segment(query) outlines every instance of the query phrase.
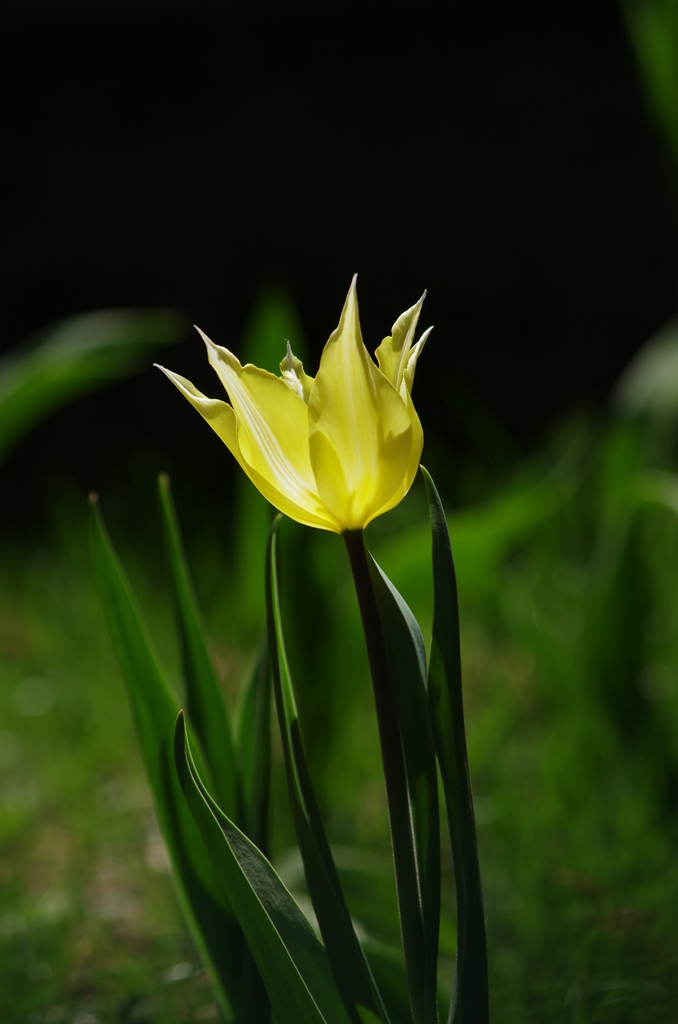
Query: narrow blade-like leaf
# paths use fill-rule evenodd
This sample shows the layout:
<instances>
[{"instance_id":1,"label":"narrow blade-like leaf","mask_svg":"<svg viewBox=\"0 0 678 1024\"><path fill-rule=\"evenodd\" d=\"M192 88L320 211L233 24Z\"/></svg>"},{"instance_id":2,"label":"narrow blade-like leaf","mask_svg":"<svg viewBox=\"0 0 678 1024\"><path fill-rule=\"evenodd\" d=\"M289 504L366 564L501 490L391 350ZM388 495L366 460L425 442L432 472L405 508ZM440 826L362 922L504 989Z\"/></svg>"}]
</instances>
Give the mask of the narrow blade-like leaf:
<instances>
[{"instance_id":1,"label":"narrow blade-like leaf","mask_svg":"<svg viewBox=\"0 0 678 1024\"><path fill-rule=\"evenodd\" d=\"M429 708L446 803L455 868L458 923L458 944L456 978L449 1016L450 1024L486 1024L489 1018L486 938L473 804L468 765L464 725L457 588L453 557L444 511L437 491L429 474L422 468L428 496L432 535L434 593L434 609L429 674Z\"/></svg>"},{"instance_id":2,"label":"narrow blade-like leaf","mask_svg":"<svg viewBox=\"0 0 678 1024\"><path fill-rule=\"evenodd\" d=\"M164 344L178 341L185 329L183 317L173 310L133 310L119 309L82 314L53 325L38 336L18 345L0 360L0 462L26 432L52 411L79 395L110 384L114 380L134 371L152 349Z\"/></svg>"},{"instance_id":3,"label":"narrow blade-like leaf","mask_svg":"<svg viewBox=\"0 0 678 1024\"><path fill-rule=\"evenodd\" d=\"M239 765L244 817L243 831L265 856L269 857L269 817L271 762L270 668L267 645L264 639L260 644L256 661L247 684L243 690L235 722L235 739ZM247 949L243 972L238 1018L244 1024L265 1024L270 1018L270 1003L266 989L251 952Z\"/></svg>"},{"instance_id":4,"label":"narrow blade-like leaf","mask_svg":"<svg viewBox=\"0 0 678 1024\"><path fill-rule=\"evenodd\" d=\"M370 1010L386 1024L388 1016L370 969L353 927L324 828L304 754L299 719L285 647L281 617L277 562L278 518L271 529L268 549L266 586L267 618L273 680L280 732L296 832L310 895L335 979L352 1020L358 1021L359 1006Z\"/></svg>"},{"instance_id":5,"label":"narrow blade-like leaf","mask_svg":"<svg viewBox=\"0 0 678 1024\"><path fill-rule=\"evenodd\" d=\"M189 720L199 740L211 774L217 799L224 812L242 826L243 820L243 807L230 720L208 649L204 626L195 595L185 556L168 477L162 474L159 478L159 495L165 545L178 626L185 683L186 707Z\"/></svg>"},{"instance_id":6,"label":"narrow blade-like leaf","mask_svg":"<svg viewBox=\"0 0 678 1024\"><path fill-rule=\"evenodd\" d=\"M437 971L441 892L440 865L440 835L437 772L434 742L427 709L425 648L420 629L410 609L375 561L370 558L370 570L387 647L398 710L398 715L406 772L414 835L424 940L425 987L424 1002L430 1021L437 1018Z\"/></svg>"},{"instance_id":7,"label":"narrow blade-like leaf","mask_svg":"<svg viewBox=\"0 0 678 1024\"><path fill-rule=\"evenodd\" d=\"M179 714L175 733L175 759L180 782L205 844L243 930L249 947L266 986L278 1024L349 1024L349 1019L334 982L325 951L306 918L268 861L247 837L219 809L200 782L188 748L183 714Z\"/></svg>"},{"instance_id":8,"label":"narrow blade-like leaf","mask_svg":"<svg viewBox=\"0 0 678 1024\"><path fill-rule=\"evenodd\" d=\"M427 977L425 928L419 878L417 839L415 832L396 692L391 661L372 575L372 560L365 547L363 531L346 531L343 535L353 575L367 649L379 734L388 810L403 951L408 983L408 993L414 1024L431 1024L431 1009Z\"/></svg>"},{"instance_id":9,"label":"narrow blade-like leaf","mask_svg":"<svg viewBox=\"0 0 678 1024\"><path fill-rule=\"evenodd\" d=\"M206 852L176 776L172 739L178 706L152 652L130 589L107 534L97 505L93 501L90 539L95 572L105 614L119 660L160 825L173 867L173 873L182 909L193 938L214 984L216 994L227 1022L235 1021L234 1010L238 1003L244 944L242 934Z\"/></svg>"},{"instance_id":10,"label":"narrow blade-like leaf","mask_svg":"<svg viewBox=\"0 0 678 1024\"><path fill-rule=\"evenodd\" d=\"M271 687L270 662L267 642L263 639L249 680L242 693L236 721L236 742L241 775L245 825L243 829L261 852L268 856L268 829L271 759Z\"/></svg>"}]
</instances>

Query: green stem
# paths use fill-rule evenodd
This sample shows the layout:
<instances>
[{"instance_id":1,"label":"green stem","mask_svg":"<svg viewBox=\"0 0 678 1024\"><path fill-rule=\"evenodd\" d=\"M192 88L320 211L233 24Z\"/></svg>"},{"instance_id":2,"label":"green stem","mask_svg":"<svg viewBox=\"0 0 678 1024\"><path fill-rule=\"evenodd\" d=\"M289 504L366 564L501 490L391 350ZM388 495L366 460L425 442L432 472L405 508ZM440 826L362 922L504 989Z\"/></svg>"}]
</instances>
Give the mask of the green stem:
<instances>
[{"instance_id":1,"label":"green stem","mask_svg":"<svg viewBox=\"0 0 678 1024\"><path fill-rule=\"evenodd\" d=\"M404 756L389 657L368 562L362 531L348 531L343 534L352 570L362 621L371 673L382 755L402 938L410 1003L415 1024L426 1024L425 992L426 983L423 953L425 940L410 803L409 799Z\"/></svg>"}]
</instances>

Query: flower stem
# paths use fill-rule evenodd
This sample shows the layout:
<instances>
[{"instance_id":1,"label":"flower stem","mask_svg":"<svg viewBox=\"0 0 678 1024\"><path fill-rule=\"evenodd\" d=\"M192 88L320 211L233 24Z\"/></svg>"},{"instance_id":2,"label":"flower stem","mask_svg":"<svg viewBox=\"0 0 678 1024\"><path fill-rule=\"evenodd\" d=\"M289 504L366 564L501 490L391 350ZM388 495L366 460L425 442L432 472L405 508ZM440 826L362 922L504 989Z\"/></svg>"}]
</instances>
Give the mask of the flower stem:
<instances>
[{"instance_id":1,"label":"flower stem","mask_svg":"<svg viewBox=\"0 0 678 1024\"><path fill-rule=\"evenodd\" d=\"M362 531L347 531L343 535L351 565L364 632L372 680L383 764L401 930L410 1003L415 1024L429 1024L425 997L426 983L423 953L425 943L423 919L411 811L402 743L390 663Z\"/></svg>"}]
</instances>

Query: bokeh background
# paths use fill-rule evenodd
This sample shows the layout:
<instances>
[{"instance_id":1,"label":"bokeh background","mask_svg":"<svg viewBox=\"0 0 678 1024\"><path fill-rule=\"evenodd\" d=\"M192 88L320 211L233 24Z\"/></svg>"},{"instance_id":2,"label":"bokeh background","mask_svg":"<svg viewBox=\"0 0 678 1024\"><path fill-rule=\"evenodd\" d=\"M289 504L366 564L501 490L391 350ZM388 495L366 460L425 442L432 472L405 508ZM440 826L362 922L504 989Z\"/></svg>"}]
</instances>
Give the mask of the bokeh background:
<instances>
[{"instance_id":1,"label":"bokeh background","mask_svg":"<svg viewBox=\"0 0 678 1024\"><path fill-rule=\"evenodd\" d=\"M675 1020L678 766L678 558L676 252L678 157L678 6L674 0L506 2L190 0L4 0L0 43L3 328L0 351L0 1017L9 1024L170 1024L219 1019L209 985L180 918L87 548L87 493L95 489L171 683L181 692L181 673L157 517L156 474L169 470L220 679L231 705L252 661L261 623L261 558L270 512L234 469L221 444L151 363L163 362L214 396L219 391L192 323L238 353L275 367L288 336L312 373L356 271L365 341L373 350L399 314L428 289L421 325L436 325L418 368L414 397L426 432L425 458L446 502L459 577L468 734L486 901L493 1020L498 1024L669 1024ZM333 841L370 852L350 881L351 910L385 942L396 942L387 836L369 686L341 544L286 523L282 536L289 639L310 760ZM417 485L403 506L370 529L370 544L427 629L430 616L426 514ZM286 858L292 837L279 771L274 788L274 852L293 887L304 884ZM443 978L452 977L455 909L450 898L443 929ZM86 313L123 309L123 319L78 320L56 337L51 326Z\"/></svg>"}]
</instances>

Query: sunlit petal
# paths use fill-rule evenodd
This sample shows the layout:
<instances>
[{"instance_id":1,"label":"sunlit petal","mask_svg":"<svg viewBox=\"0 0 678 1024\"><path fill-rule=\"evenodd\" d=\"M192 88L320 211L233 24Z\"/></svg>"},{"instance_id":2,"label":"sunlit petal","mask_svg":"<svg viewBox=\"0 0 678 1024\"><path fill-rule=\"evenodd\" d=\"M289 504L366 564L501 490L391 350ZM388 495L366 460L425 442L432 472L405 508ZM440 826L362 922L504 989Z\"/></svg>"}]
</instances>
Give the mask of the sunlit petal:
<instances>
[{"instance_id":1,"label":"sunlit petal","mask_svg":"<svg viewBox=\"0 0 678 1024\"><path fill-rule=\"evenodd\" d=\"M325 347L309 401L310 455L319 495L329 511L349 529L359 528L400 489L412 451L412 428L406 404L393 385L372 361L362 341L354 278L338 326Z\"/></svg>"},{"instance_id":2,"label":"sunlit petal","mask_svg":"<svg viewBox=\"0 0 678 1024\"><path fill-rule=\"evenodd\" d=\"M375 354L381 371L391 382L396 389L400 391L414 338L420 314L426 295L425 291L418 302L399 316L392 328L391 335L383 339Z\"/></svg>"},{"instance_id":3,"label":"sunlit petal","mask_svg":"<svg viewBox=\"0 0 678 1024\"><path fill-rule=\"evenodd\" d=\"M415 371L418 359L433 328L429 327L423 334L415 346L410 351L404 371L403 380L408 392L412 390ZM402 395L402 382L400 388Z\"/></svg>"},{"instance_id":4,"label":"sunlit petal","mask_svg":"<svg viewBox=\"0 0 678 1024\"><path fill-rule=\"evenodd\" d=\"M239 446L247 463L296 503L315 512L322 508L318 498L308 452L308 410L305 402L288 387L282 379L251 364L242 366L236 356L227 349L216 345L203 335L210 363L216 371L227 392L236 416Z\"/></svg>"},{"instance_id":5,"label":"sunlit petal","mask_svg":"<svg viewBox=\"0 0 678 1024\"><path fill-rule=\"evenodd\" d=\"M423 448L424 438L423 429L411 398L409 392L407 394L407 408L412 430L412 443L409 461L405 475L404 486L404 494L408 492L413 482L418 471Z\"/></svg>"},{"instance_id":6,"label":"sunlit petal","mask_svg":"<svg viewBox=\"0 0 678 1024\"><path fill-rule=\"evenodd\" d=\"M224 401L207 398L187 379L159 365L155 364L172 382L204 418L236 457L240 463L236 434L236 423L233 409Z\"/></svg>"},{"instance_id":7,"label":"sunlit petal","mask_svg":"<svg viewBox=\"0 0 678 1024\"><path fill-rule=\"evenodd\" d=\"M249 364L243 366L232 352L211 342L201 331L210 361L228 395L230 403L207 398L182 376L163 370L220 437L257 488L275 507L300 523L338 533L363 528L377 516L397 505L412 485L422 451L423 432L410 395L417 361L430 331L413 343L423 299L401 315L377 351L378 367L362 343L354 277L338 325L325 346L316 379L307 374L288 343L286 355L280 365L281 377Z\"/></svg>"},{"instance_id":8,"label":"sunlit petal","mask_svg":"<svg viewBox=\"0 0 678 1024\"><path fill-rule=\"evenodd\" d=\"M227 402L207 398L186 379L160 366L160 368L208 423L230 450L244 471L267 500L285 514L303 524L340 533L340 527L320 502L315 491L303 493L305 503L296 497L301 490L297 487L294 495L281 485L269 466L264 463L262 472L262 458L251 460L251 447L247 433L242 427L233 408ZM240 441L245 438L245 452Z\"/></svg>"}]
</instances>

